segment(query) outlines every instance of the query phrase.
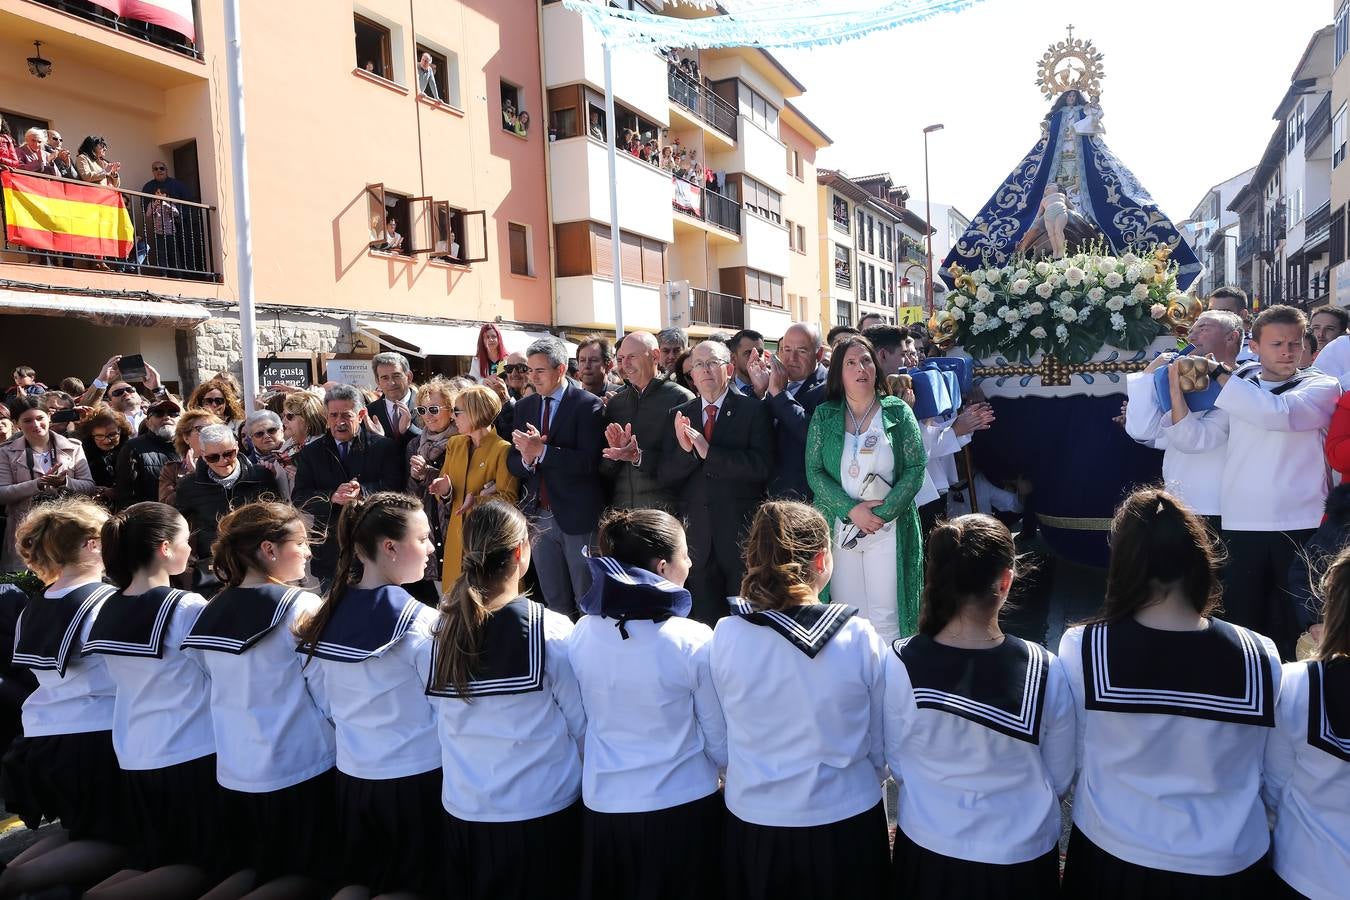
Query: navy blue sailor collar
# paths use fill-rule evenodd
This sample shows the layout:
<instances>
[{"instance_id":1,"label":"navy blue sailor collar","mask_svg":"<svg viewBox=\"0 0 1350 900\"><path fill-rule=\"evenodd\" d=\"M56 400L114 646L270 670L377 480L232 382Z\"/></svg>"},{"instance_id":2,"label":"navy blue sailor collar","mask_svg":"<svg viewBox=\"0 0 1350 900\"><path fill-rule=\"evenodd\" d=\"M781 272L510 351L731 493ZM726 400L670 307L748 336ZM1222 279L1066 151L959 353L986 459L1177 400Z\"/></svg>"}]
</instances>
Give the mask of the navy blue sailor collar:
<instances>
[{"instance_id":1,"label":"navy blue sailor collar","mask_svg":"<svg viewBox=\"0 0 1350 900\"><path fill-rule=\"evenodd\" d=\"M635 620L663 621L672 617L687 617L692 609L692 599L689 591L646 569L624 564L611 557L589 557L587 561L592 575L592 586L577 606L583 614L615 619L623 640L629 638L625 623Z\"/></svg>"},{"instance_id":2,"label":"navy blue sailor collar","mask_svg":"<svg viewBox=\"0 0 1350 900\"><path fill-rule=\"evenodd\" d=\"M465 700L479 697L521 694L542 691L544 683L545 650L544 615L542 606L526 597L519 597L489 615L483 624L477 654L466 691L461 692L453 683L440 686L434 683L438 664L436 643L432 647L432 656L425 693L429 696Z\"/></svg>"},{"instance_id":3,"label":"navy blue sailor collar","mask_svg":"<svg viewBox=\"0 0 1350 900\"><path fill-rule=\"evenodd\" d=\"M394 585L386 585L373 589L350 587L343 594L313 648L313 655L321 659L338 662L359 662L382 655L395 645L410 629L424 605L401 587ZM296 652L309 653L311 646L301 642Z\"/></svg>"},{"instance_id":4,"label":"navy blue sailor collar","mask_svg":"<svg viewBox=\"0 0 1350 900\"><path fill-rule=\"evenodd\" d=\"M287 617L291 608L304 589L282 584L268 584L252 587L237 587L227 588L212 598L199 616L181 647L226 652L238 655L253 647Z\"/></svg>"},{"instance_id":5,"label":"navy blue sailor collar","mask_svg":"<svg viewBox=\"0 0 1350 900\"><path fill-rule=\"evenodd\" d=\"M857 614L857 609L843 604L831 603L815 603L789 607L777 610L754 610L749 603L740 598L729 598L733 614L752 624L771 628L804 654L813 659L838 633L847 621Z\"/></svg>"},{"instance_id":6,"label":"navy blue sailor collar","mask_svg":"<svg viewBox=\"0 0 1350 900\"><path fill-rule=\"evenodd\" d=\"M42 597L28 604L18 618L12 660L14 664L34 670L53 670L64 678L72 652L80 647L79 633L85 620L117 589L113 586L99 582L93 582L75 587L60 598Z\"/></svg>"},{"instance_id":7,"label":"navy blue sailor collar","mask_svg":"<svg viewBox=\"0 0 1350 900\"><path fill-rule=\"evenodd\" d=\"M82 655L98 654L156 658L163 658L164 643L168 630L167 625L175 609L188 592L166 586L154 588L139 595L129 595L118 592L109 597L102 606L82 650Z\"/></svg>"}]
</instances>

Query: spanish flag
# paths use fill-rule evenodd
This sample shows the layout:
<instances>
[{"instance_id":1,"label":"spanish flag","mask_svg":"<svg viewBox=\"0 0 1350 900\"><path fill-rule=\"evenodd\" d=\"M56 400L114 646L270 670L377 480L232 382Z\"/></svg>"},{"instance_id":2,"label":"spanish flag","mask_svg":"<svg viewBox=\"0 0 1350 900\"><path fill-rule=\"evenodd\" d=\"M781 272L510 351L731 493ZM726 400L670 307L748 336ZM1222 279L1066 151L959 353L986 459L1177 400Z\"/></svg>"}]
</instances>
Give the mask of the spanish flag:
<instances>
[{"instance_id":1,"label":"spanish flag","mask_svg":"<svg viewBox=\"0 0 1350 900\"><path fill-rule=\"evenodd\" d=\"M123 259L129 255L134 241L133 223L120 192L98 185L58 180L7 170L0 173L0 185L3 189L6 234L8 242L39 250Z\"/></svg>"}]
</instances>

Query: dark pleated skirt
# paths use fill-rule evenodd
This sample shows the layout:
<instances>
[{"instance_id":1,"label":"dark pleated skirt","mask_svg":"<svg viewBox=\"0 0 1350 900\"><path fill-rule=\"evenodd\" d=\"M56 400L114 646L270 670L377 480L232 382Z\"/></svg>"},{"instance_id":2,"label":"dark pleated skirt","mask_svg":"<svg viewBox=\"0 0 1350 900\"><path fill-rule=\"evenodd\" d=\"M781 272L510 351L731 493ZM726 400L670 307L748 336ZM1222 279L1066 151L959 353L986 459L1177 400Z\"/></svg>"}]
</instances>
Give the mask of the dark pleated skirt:
<instances>
[{"instance_id":1,"label":"dark pleated skirt","mask_svg":"<svg viewBox=\"0 0 1350 900\"><path fill-rule=\"evenodd\" d=\"M342 883L369 887L373 895L397 891L418 892L427 897L439 897L443 891L439 859L444 843L445 814L441 802L442 775L440 768L424 773L398 778L375 780L363 779L337 772L338 845L343 853L340 868Z\"/></svg>"},{"instance_id":2,"label":"dark pleated skirt","mask_svg":"<svg viewBox=\"0 0 1350 900\"><path fill-rule=\"evenodd\" d=\"M24 737L15 740L3 760L3 790L7 810L21 817L29 828L38 828L44 819L50 822L60 821L72 840L100 840L121 844L128 841L123 819L127 798L126 784L113 747L111 730L73 734Z\"/></svg>"},{"instance_id":3,"label":"dark pleated skirt","mask_svg":"<svg viewBox=\"0 0 1350 900\"><path fill-rule=\"evenodd\" d=\"M992 864L956 859L923 848L897 829L892 864L892 896L900 900L950 900L955 897L964 900L1027 900L1056 897L1059 891L1059 854L1057 845L1040 858L1017 864Z\"/></svg>"},{"instance_id":4,"label":"dark pleated skirt","mask_svg":"<svg viewBox=\"0 0 1350 900\"><path fill-rule=\"evenodd\" d=\"M125 770L129 809L134 827L133 866L147 870L170 864L192 864L222 876L230 873L222 868L229 865L220 852L222 819L224 815L224 795L216 780L216 755L212 754L157 770Z\"/></svg>"},{"instance_id":5,"label":"dark pleated skirt","mask_svg":"<svg viewBox=\"0 0 1350 900\"><path fill-rule=\"evenodd\" d=\"M446 890L444 896L458 900L577 900L582 822L582 803L578 801L565 809L547 816L516 822L470 822L446 813Z\"/></svg>"},{"instance_id":6,"label":"dark pleated skirt","mask_svg":"<svg viewBox=\"0 0 1350 900\"><path fill-rule=\"evenodd\" d=\"M1269 900L1273 877L1266 857L1242 871L1227 876L1208 876L1173 872L1133 864L1117 858L1094 844L1074 826L1068 847L1062 891L1062 897L1083 900L1134 900L1141 897L1150 900Z\"/></svg>"},{"instance_id":7,"label":"dark pleated skirt","mask_svg":"<svg viewBox=\"0 0 1350 900\"><path fill-rule=\"evenodd\" d=\"M855 898L883 896L889 881L888 827L882 802L866 812L834 823L808 827L781 827L750 824L728 814L724 849L725 897L741 900L819 900L826 897Z\"/></svg>"},{"instance_id":8,"label":"dark pleated skirt","mask_svg":"<svg viewBox=\"0 0 1350 900\"><path fill-rule=\"evenodd\" d=\"M723 880L721 858L726 809L722 793L716 791L707 797L667 809L641 813L601 813L586 809L583 816L581 897L597 900L718 900L722 895Z\"/></svg>"},{"instance_id":9,"label":"dark pleated skirt","mask_svg":"<svg viewBox=\"0 0 1350 900\"><path fill-rule=\"evenodd\" d=\"M260 883L285 875L307 876L326 884L336 882L333 855L336 845L336 768L281 790L252 794L222 788L227 832L231 837L231 855L234 869L252 868L257 872Z\"/></svg>"}]
</instances>

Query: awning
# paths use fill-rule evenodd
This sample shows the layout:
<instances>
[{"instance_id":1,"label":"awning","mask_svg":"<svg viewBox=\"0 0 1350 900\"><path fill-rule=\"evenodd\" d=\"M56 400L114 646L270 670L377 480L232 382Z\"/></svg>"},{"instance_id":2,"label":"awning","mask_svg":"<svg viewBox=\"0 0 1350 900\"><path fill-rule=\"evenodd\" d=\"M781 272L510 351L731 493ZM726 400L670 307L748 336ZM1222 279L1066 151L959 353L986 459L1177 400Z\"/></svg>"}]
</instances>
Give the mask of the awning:
<instances>
[{"instance_id":1,"label":"awning","mask_svg":"<svg viewBox=\"0 0 1350 900\"><path fill-rule=\"evenodd\" d=\"M358 321L360 330L385 348L421 357L436 355L470 357L476 355L479 326L440 324L425 322L388 321L362 319ZM544 331L513 330L503 328L503 332L508 348L512 351L523 351L530 342L538 338L553 336ZM575 356L576 344L564 340L570 356Z\"/></svg>"},{"instance_id":2,"label":"awning","mask_svg":"<svg viewBox=\"0 0 1350 900\"><path fill-rule=\"evenodd\" d=\"M104 326L192 328L209 320L212 314L205 307L187 302L157 301L93 297L73 295L0 290L0 314L76 318Z\"/></svg>"}]
</instances>

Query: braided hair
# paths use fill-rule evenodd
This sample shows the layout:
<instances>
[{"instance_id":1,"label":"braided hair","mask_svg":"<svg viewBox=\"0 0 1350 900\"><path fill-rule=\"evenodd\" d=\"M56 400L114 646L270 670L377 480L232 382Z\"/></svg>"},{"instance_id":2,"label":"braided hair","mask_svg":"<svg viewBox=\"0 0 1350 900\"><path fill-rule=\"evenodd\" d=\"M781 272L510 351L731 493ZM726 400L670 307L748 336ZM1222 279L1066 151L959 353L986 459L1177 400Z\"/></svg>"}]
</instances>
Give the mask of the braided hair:
<instances>
[{"instance_id":1,"label":"braided hair","mask_svg":"<svg viewBox=\"0 0 1350 900\"><path fill-rule=\"evenodd\" d=\"M820 512L808 505L793 501L770 501L760 507L750 528L745 547L746 571L741 584L741 598L757 610L779 609L816 602L818 595L816 561L822 552L829 552L831 538L829 526Z\"/></svg>"},{"instance_id":2,"label":"braided hair","mask_svg":"<svg viewBox=\"0 0 1350 900\"><path fill-rule=\"evenodd\" d=\"M520 569L517 552L529 543L529 530L526 518L517 507L495 498L475 506L465 517L462 541L463 553L461 573L443 599L440 607L442 617L435 636L435 663L431 680L432 689L442 689L452 685L460 696L467 697L474 664L479 654L482 631L490 613L485 604L489 597L506 587L512 578L519 579Z\"/></svg>"},{"instance_id":3,"label":"braided hair","mask_svg":"<svg viewBox=\"0 0 1350 900\"><path fill-rule=\"evenodd\" d=\"M921 634L935 636L968 605L987 609L999 602L998 583L1003 574L1016 566L1016 550L1012 536L1007 527L993 517L982 514L970 514L939 523L929 537L918 629Z\"/></svg>"}]
</instances>

